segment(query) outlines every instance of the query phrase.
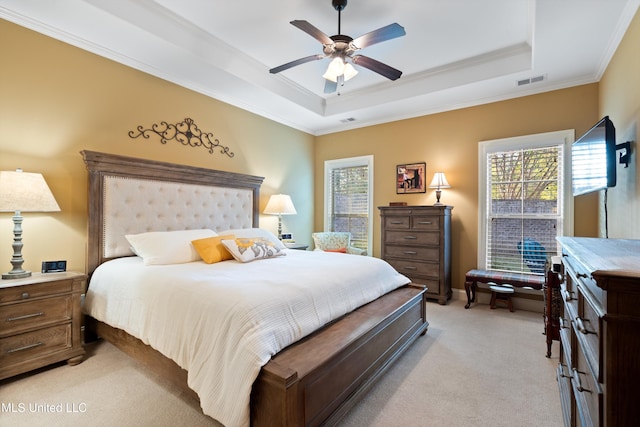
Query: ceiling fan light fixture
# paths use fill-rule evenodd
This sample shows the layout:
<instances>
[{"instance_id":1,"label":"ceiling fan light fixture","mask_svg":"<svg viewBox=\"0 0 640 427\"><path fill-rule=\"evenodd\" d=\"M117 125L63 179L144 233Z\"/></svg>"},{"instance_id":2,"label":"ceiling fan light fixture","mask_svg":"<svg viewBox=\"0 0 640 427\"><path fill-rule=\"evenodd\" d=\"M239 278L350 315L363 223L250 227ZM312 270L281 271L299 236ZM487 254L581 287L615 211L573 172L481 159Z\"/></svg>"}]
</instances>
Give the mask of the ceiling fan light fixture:
<instances>
[{"instance_id":1,"label":"ceiling fan light fixture","mask_svg":"<svg viewBox=\"0 0 640 427\"><path fill-rule=\"evenodd\" d=\"M338 82L337 81L338 76L343 75L345 68L345 63L341 57L335 57L330 63L323 77L327 80L334 82Z\"/></svg>"},{"instance_id":2,"label":"ceiling fan light fixture","mask_svg":"<svg viewBox=\"0 0 640 427\"><path fill-rule=\"evenodd\" d=\"M330 63L326 71L323 75L323 78L332 82L337 83L340 76L343 76L343 81L348 81L359 73L350 63L345 63L341 57L335 57Z\"/></svg>"},{"instance_id":3,"label":"ceiling fan light fixture","mask_svg":"<svg viewBox=\"0 0 640 427\"><path fill-rule=\"evenodd\" d=\"M347 81L358 74L358 72L350 63L346 63L344 69L344 80Z\"/></svg>"}]
</instances>

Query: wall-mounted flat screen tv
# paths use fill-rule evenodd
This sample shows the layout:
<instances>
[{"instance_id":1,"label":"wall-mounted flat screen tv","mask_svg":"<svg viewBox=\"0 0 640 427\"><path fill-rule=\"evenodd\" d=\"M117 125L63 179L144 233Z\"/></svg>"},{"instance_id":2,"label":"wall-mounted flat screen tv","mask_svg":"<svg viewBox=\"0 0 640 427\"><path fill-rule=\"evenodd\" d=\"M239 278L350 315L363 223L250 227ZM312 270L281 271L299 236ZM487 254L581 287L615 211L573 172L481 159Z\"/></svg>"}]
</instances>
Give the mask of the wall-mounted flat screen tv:
<instances>
[{"instance_id":1,"label":"wall-mounted flat screen tv","mask_svg":"<svg viewBox=\"0 0 640 427\"><path fill-rule=\"evenodd\" d=\"M572 144L571 152L572 160L572 194L576 196L616 186L616 146L615 127L607 115L580 138Z\"/></svg>"}]
</instances>

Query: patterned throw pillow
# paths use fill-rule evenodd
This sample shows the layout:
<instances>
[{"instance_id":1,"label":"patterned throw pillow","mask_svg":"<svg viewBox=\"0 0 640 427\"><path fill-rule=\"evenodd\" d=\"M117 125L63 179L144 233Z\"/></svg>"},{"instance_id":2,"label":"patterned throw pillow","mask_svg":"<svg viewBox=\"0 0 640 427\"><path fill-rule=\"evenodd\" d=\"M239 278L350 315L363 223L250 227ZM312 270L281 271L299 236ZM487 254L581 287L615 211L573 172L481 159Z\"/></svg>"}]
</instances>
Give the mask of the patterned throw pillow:
<instances>
[{"instance_id":1,"label":"patterned throw pillow","mask_svg":"<svg viewBox=\"0 0 640 427\"><path fill-rule=\"evenodd\" d=\"M285 251L271 241L260 237L248 238L224 239L220 242L223 244L236 260L244 263L256 260L269 258L286 255Z\"/></svg>"}]
</instances>

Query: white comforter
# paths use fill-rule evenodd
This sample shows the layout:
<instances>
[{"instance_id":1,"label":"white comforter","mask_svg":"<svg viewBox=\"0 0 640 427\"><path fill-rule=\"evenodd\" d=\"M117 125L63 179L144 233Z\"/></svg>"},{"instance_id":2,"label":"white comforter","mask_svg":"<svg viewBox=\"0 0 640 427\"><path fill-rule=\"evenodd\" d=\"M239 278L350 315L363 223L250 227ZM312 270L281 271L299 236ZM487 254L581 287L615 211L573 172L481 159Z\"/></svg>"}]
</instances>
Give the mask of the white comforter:
<instances>
[{"instance_id":1,"label":"white comforter","mask_svg":"<svg viewBox=\"0 0 640 427\"><path fill-rule=\"evenodd\" d=\"M233 260L210 265L203 262L145 267L139 257L120 258L101 265L93 274L84 307L85 312L98 320L125 331L153 347L188 371L188 385L199 395L203 412L227 426L248 426L251 387L261 368L277 352L336 318L410 281L379 258L333 253L287 250L287 255L243 264Z\"/></svg>"}]
</instances>

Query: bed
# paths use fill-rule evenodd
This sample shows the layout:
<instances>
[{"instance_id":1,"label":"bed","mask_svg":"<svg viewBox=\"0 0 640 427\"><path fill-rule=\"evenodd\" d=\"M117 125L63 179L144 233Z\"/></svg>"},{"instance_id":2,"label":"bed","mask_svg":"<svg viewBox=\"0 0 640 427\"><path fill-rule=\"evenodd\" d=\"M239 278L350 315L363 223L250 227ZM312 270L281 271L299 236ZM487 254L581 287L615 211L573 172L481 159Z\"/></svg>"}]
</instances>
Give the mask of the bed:
<instances>
[{"instance_id":1,"label":"bed","mask_svg":"<svg viewBox=\"0 0 640 427\"><path fill-rule=\"evenodd\" d=\"M85 305L87 337L102 337L156 371L188 397L198 400L204 412L226 425L272 425L287 426L335 424L406 349L427 330L424 287L414 285L379 259L340 254L279 249L268 260L243 263L232 260L209 265L201 260L148 266L146 257L124 236L182 233L189 230L233 231L232 235L267 233L259 240L270 244L268 233L257 227L261 177L87 151L82 152L89 176L89 221L87 268L90 278ZM229 314L232 307L240 306L253 315L265 317L239 322ZM222 322L239 341L233 341L208 326ZM335 277L309 273L317 268L344 272ZM239 364L245 353L251 355L246 373ZM223 381L234 376L246 377L245 381ZM283 309L273 305L284 298L288 295ZM185 313L177 315L180 306L185 306ZM254 284L256 276L266 279Z\"/></svg>"}]
</instances>

